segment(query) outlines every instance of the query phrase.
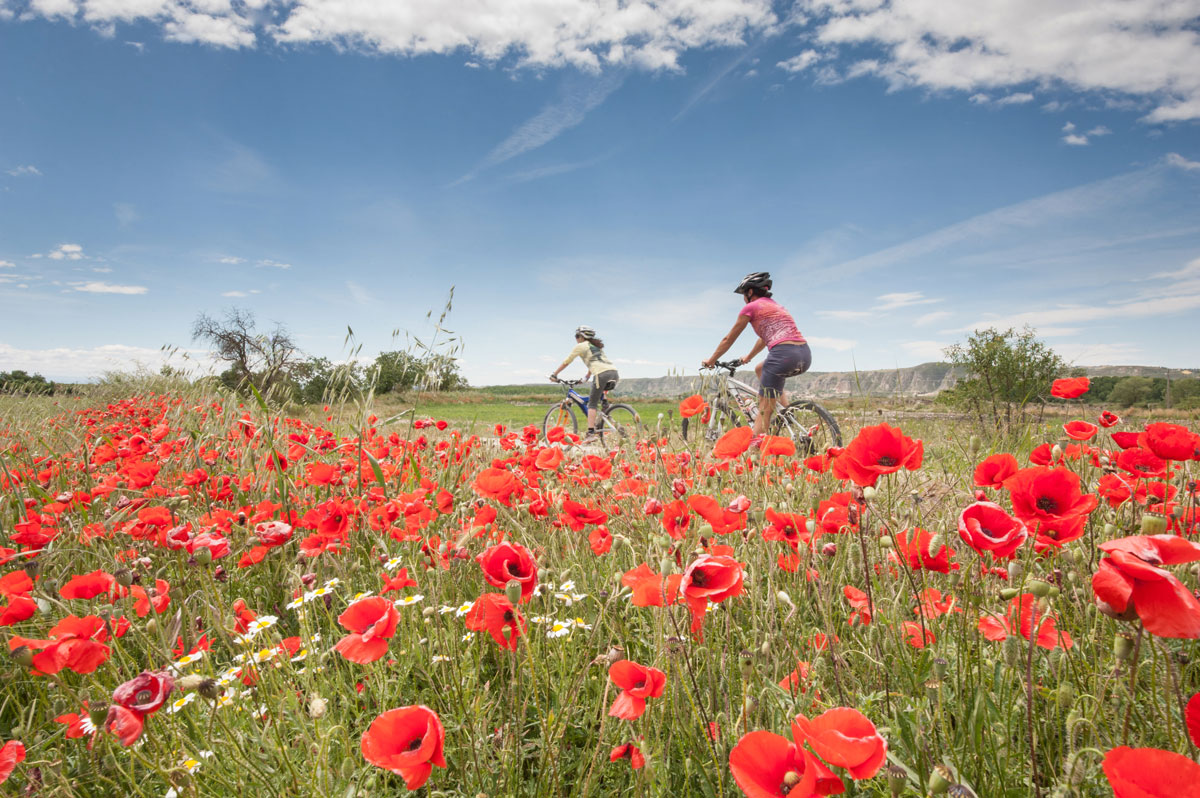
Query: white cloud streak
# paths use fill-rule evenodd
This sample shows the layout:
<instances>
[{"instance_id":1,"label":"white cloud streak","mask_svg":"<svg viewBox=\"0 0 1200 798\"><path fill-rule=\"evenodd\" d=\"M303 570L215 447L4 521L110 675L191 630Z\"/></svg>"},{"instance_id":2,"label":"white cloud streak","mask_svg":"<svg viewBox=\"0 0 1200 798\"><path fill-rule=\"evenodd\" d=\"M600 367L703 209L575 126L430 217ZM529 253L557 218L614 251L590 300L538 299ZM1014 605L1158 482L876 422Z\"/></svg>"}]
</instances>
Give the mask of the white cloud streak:
<instances>
[{"instance_id":1,"label":"white cloud streak","mask_svg":"<svg viewBox=\"0 0 1200 798\"><path fill-rule=\"evenodd\" d=\"M36 166L30 165L20 165L12 169L6 171L6 174L14 177L31 176L41 176L42 174Z\"/></svg>"},{"instance_id":2,"label":"white cloud streak","mask_svg":"<svg viewBox=\"0 0 1200 798\"><path fill-rule=\"evenodd\" d=\"M80 292L105 294L138 295L147 294L148 288L144 286L128 285L120 285L97 281L91 281L80 283L71 283L74 290Z\"/></svg>"}]
</instances>

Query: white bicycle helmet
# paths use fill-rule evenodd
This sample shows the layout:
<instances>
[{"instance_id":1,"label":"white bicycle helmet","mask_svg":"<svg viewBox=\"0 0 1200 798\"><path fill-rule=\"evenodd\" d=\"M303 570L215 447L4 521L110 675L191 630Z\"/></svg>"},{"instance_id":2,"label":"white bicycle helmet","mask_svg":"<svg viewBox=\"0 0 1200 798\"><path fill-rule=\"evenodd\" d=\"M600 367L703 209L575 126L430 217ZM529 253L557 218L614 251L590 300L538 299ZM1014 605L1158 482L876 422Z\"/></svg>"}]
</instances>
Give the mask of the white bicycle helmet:
<instances>
[{"instance_id":1,"label":"white bicycle helmet","mask_svg":"<svg viewBox=\"0 0 1200 798\"><path fill-rule=\"evenodd\" d=\"M581 325L575 329L575 335L588 340L595 338L596 332L591 326Z\"/></svg>"},{"instance_id":2,"label":"white bicycle helmet","mask_svg":"<svg viewBox=\"0 0 1200 798\"><path fill-rule=\"evenodd\" d=\"M755 272L746 275L735 289L735 293L744 295L747 289L771 290L772 282L769 272Z\"/></svg>"}]
</instances>

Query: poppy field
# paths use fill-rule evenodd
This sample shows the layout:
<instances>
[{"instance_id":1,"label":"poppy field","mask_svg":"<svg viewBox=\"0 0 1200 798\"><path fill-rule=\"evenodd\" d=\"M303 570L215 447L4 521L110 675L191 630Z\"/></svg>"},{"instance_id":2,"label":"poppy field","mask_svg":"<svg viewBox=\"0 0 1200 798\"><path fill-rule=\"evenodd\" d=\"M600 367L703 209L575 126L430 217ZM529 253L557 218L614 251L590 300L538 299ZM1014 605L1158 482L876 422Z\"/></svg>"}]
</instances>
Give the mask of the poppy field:
<instances>
[{"instance_id":1,"label":"poppy field","mask_svg":"<svg viewBox=\"0 0 1200 798\"><path fill-rule=\"evenodd\" d=\"M588 447L563 430L499 425L483 436L421 413L380 420L367 407L291 417L231 395L140 393L45 415L0 417L0 619L7 656L0 667L0 783L5 794L36 796L466 796L980 796L1200 796L1200 600L1199 437L1193 424L1130 422L1078 402L1076 420L1028 429L1023 443L973 434L965 422L929 421L919 428L843 421L844 448L806 452L789 439L768 437L752 448L750 428L736 428L714 442L683 440L661 415L639 440ZM1072 403L1088 389L1086 378L1056 381L1053 394ZM679 403L678 412L702 417L708 410L697 396Z\"/></svg>"}]
</instances>

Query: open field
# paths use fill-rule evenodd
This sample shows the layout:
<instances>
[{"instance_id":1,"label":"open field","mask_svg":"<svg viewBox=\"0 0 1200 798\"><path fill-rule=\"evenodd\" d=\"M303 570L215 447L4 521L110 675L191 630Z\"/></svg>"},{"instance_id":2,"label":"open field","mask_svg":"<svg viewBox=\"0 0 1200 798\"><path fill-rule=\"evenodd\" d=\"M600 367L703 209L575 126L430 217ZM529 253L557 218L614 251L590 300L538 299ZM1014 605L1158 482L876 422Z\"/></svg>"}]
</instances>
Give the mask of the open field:
<instances>
[{"instance_id":1,"label":"open field","mask_svg":"<svg viewBox=\"0 0 1200 798\"><path fill-rule=\"evenodd\" d=\"M953 413L908 401L834 404L848 447L833 454L796 452L781 438L753 451L740 430L713 444L679 439L677 402L635 402L652 436L606 448L547 443L539 430L552 395L462 401L430 396L279 410L227 396L151 391L0 402L0 615L10 656L0 667L0 777L15 793L46 796L282 795L579 796L1061 796L1194 795L1200 692L1198 562L1195 430L1157 425L1138 438L1149 418L1129 418L1099 431L1063 420L1097 421L1093 407L1004 435L984 435Z\"/></svg>"}]
</instances>

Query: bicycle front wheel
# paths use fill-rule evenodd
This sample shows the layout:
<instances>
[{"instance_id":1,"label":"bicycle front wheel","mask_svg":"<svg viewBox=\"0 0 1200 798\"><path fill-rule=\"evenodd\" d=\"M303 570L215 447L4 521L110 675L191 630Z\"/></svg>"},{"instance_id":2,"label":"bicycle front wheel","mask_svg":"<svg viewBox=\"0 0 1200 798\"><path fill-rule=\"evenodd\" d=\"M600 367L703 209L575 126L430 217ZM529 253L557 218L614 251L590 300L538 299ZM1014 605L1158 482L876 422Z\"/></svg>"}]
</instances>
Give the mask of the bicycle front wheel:
<instances>
[{"instance_id":1,"label":"bicycle front wheel","mask_svg":"<svg viewBox=\"0 0 1200 798\"><path fill-rule=\"evenodd\" d=\"M599 417L597 430L602 443L615 444L619 445L628 442L635 442L641 437L641 425L639 416L634 408L626 404L611 404Z\"/></svg>"},{"instance_id":2,"label":"bicycle front wheel","mask_svg":"<svg viewBox=\"0 0 1200 798\"><path fill-rule=\"evenodd\" d=\"M543 426L543 435L547 437L552 429L559 426L569 433L578 434L578 423L573 407L564 401L551 406L544 419Z\"/></svg>"},{"instance_id":3,"label":"bicycle front wheel","mask_svg":"<svg viewBox=\"0 0 1200 798\"><path fill-rule=\"evenodd\" d=\"M840 447L842 443L840 429L836 421L828 411L817 403L805 400L798 400L777 413L772 422L772 434L790 438L795 443L798 455L805 456L824 453L829 447Z\"/></svg>"},{"instance_id":4,"label":"bicycle front wheel","mask_svg":"<svg viewBox=\"0 0 1200 798\"><path fill-rule=\"evenodd\" d=\"M722 403L707 410L703 416L694 416L682 419L681 426L681 434L685 441L702 439L712 442L716 441L726 432L736 427L747 425L751 422Z\"/></svg>"}]
</instances>

